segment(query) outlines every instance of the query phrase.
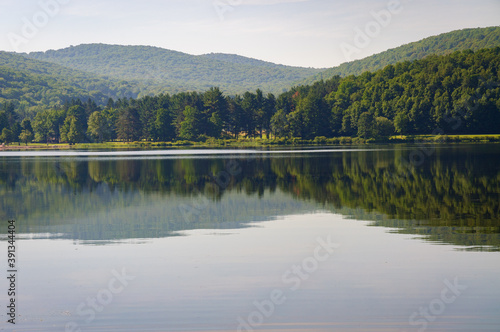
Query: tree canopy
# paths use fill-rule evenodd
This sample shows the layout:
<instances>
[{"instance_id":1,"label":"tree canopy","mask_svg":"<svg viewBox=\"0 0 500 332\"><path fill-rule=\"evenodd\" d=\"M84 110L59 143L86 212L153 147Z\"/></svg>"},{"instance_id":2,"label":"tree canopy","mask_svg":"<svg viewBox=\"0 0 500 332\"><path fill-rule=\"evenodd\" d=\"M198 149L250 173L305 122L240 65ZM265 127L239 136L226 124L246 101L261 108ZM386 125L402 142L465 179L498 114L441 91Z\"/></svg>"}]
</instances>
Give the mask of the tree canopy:
<instances>
[{"instance_id":1,"label":"tree canopy","mask_svg":"<svg viewBox=\"0 0 500 332\"><path fill-rule=\"evenodd\" d=\"M382 138L396 134L494 134L500 132L500 47L492 49L457 52L444 56L430 56L424 59L411 62L407 61L388 66L375 72L366 72L361 75L342 78L338 76L306 86L297 86L279 95L265 94L259 89L254 92L247 91L243 95L225 96L219 88L213 87L202 93L196 92L147 96L137 99L129 98L109 99L106 107L99 106L91 98L84 102L75 98L57 107L42 110L35 115L26 116L19 104L6 102L0 108L0 132L5 128L4 140L17 141L22 130L32 130L36 141L43 142L83 142L119 139L127 141L145 140L150 141L175 140L203 140L210 137L217 138L247 136L299 137L305 139L346 136L367 138ZM20 122L25 118L31 119L32 129L21 127Z\"/></svg>"},{"instance_id":2,"label":"tree canopy","mask_svg":"<svg viewBox=\"0 0 500 332\"><path fill-rule=\"evenodd\" d=\"M300 84L311 84L321 79L329 79L337 75L345 77L351 75L360 75L366 71L375 71L381 69L390 64L395 64L399 62L419 60L431 55L446 55L458 51L472 50L475 51L485 48L492 48L500 46L500 27L488 27L486 28L478 28L457 30L426 38L422 40L397 47L362 59L344 63L339 66L328 69L306 79Z\"/></svg>"}]
</instances>

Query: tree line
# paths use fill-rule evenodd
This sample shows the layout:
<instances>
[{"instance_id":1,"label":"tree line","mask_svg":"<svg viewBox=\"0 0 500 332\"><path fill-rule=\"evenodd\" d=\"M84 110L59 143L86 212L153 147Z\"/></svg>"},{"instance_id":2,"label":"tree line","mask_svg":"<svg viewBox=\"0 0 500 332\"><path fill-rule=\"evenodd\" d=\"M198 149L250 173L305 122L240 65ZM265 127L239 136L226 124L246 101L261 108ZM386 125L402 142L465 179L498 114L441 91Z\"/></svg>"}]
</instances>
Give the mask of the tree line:
<instances>
[{"instance_id":1,"label":"tree line","mask_svg":"<svg viewBox=\"0 0 500 332\"><path fill-rule=\"evenodd\" d=\"M292 137L307 139L344 136L368 138L387 137L396 134L406 135L439 133L456 134L495 134L500 132L500 47L473 52L469 50L444 56L430 56L419 61L397 63L375 72L366 72L359 76L337 77L310 85L294 87L278 96L258 90L240 95L226 96L216 86L204 92L184 92L172 95L164 94L139 98L110 99L105 107L101 107L91 100L84 101L74 99L59 107L40 111L32 118L21 119L14 103L4 103L0 109L0 141L5 142L65 142L69 143L88 142L101 142L114 140L131 141L143 140L152 141L169 141L178 140L201 141L211 138L265 137L269 138Z\"/></svg>"}]
</instances>

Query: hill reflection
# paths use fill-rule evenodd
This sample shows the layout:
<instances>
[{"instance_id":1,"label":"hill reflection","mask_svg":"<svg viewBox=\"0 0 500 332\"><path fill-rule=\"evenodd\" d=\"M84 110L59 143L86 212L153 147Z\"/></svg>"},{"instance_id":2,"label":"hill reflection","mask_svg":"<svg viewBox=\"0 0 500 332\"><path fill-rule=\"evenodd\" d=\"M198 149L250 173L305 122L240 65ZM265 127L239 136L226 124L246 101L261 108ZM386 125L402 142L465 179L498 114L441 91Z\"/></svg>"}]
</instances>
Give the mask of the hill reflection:
<instances>
[{"instance_id":1,"label":"hill reflection","mask_svg":"<svg viewBox=\"0 0 500 332\"><path fill-rule=\"evenodd\" d=\"M500 147L496 145L459 145L455 146L440 146L417 167L405 164L415 147L368 151L349 151L340 152L269 154L221 156L214 158L191 157L164 159L119 158L111 159L90 157L60 158L51 157L17 158L0 157L0 219L18 219L19 233L62 233L65 238L88 241L105 241L172 236L183 230L203 228L240 228L253 221L269 220L277 216L325 210L359 219L373 219L373 225L394 228L400 233L423 235L427 240L456 245L468 250L498 250L500 246Z\"/></svg>"}]
</instances>

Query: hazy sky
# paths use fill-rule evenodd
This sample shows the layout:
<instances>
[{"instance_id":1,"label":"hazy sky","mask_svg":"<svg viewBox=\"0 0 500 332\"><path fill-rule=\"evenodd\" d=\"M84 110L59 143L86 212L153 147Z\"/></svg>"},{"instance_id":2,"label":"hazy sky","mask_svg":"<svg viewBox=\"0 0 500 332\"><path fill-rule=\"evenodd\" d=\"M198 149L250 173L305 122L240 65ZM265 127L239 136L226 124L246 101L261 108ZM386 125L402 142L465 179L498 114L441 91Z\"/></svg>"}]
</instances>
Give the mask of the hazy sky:
<instances>
[{"instance_id":1,"label":"hazy sky","mask_svg":"<svg viewBox=\"0 0 500 332\"><path fill-rule=\"evenodd\" d=\"M331 67L350 60L357 59L430 36L458 29L500 25L500 0L228 0L0 0L0 50L26 52L61 48L84 43L101 43L131 45L151 45L193 54L217 52L237 54L283 64L310 67Z\"/></svg>"}]
</instances>

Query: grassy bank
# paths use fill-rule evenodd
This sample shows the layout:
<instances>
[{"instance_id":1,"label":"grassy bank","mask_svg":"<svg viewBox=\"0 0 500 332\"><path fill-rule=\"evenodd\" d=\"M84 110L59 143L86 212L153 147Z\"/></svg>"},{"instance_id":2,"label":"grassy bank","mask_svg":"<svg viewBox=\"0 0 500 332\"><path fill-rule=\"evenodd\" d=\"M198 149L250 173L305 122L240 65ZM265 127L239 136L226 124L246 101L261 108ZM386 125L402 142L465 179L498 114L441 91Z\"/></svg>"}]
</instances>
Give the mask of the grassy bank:
<instances>
[{"instance_id":1,"label":"grassy bank","mask_svg":"<svg viewBox=\"0 0 500 332\"><path fill-rule=\"evenodd\" d=\"M390 142L415 143L415 142L436 143L460 143L483 142L500 142L500 134L492 134L490 135L426 135L404 136L394 136L389 139Z\"/></svg>"},{"instance_id":2,"label":"grassy bank","mask_svg":"<svg viewBox=\"0 0 500 332\"><path fill-rule=\"evenodd\" d=\"M60 149L123 149L144 148L148 149L161 148L200 147L255 147L284 146L345 145L353 145L377 143L459 143L486 142L500 142L500 134L496 135L425 135L403 136L394 136L382 139L365 139L357 137L338 137L334 138L318 137L312 140L305 140L298 138L279 138L275 139L259 138L219 139L215 139L211 138L201 142L187 141L161 142L150 142L146 141L128 142L80 143L72 145L66 144L56 144L34 143L27 145L13 143L1 147L0 150Z\"/></svg>"}]
</instances>

